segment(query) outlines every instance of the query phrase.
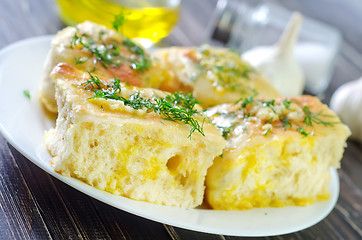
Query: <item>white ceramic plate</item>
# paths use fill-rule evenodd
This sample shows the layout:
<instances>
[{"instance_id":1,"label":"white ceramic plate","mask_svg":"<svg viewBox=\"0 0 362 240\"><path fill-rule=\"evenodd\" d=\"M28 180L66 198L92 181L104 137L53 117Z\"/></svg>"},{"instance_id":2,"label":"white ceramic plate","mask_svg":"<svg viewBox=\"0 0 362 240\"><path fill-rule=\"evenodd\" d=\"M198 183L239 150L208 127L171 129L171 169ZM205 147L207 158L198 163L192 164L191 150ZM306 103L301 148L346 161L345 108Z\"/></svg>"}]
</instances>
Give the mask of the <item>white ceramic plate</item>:
<instances>
[{"instance_id":1,"label":"white ceramic plate","mask_svg":"<svg viewBox=\"0 0 362 240\"><path fill-rule=\"evenodd\" d=\"M37 91L42 74L42 67L50 44L51 36L43 36L18 42L7 47L0 52L0 129L4 137L19 151L31 161L53 176L84 193L101 201L120 209L151 220L187 229L209 233L239 236L267 236L284 234L302 230L315 224L327 216L333 208L338 198L339 190L339 179L336 171L331 169L332 179L330 187L332 197L327 201L323 201L307 207L263 208L244 211L226 211L195 209L186 209L156 205L144 202L135 201L98 190L76 179L64 177L54 172L49 163L50 156L45 147L43 141L43 133L54 124L45 117L38 99ZM31 96L30 100L25 97L24 90L28 90Z\"/></svg>"}]
</instances>

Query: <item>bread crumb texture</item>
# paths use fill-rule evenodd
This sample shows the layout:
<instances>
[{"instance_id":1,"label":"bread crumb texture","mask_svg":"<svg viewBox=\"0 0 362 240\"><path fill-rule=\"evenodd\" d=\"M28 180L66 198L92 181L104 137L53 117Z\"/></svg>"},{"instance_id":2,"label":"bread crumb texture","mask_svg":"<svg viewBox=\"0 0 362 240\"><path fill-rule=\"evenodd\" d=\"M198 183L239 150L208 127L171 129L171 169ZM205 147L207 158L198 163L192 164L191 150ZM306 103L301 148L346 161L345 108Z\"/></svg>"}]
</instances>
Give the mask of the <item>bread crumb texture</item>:
<instances>
[{"instance_id":1,"label":"bread crumb texture","mask_svg":"<svg viewBox=\"0 0 362 240\"><path fill-rule=\"evenodd\" d=\"M302 96L292 100L301 107L308 106L308 110L318 113L322 113L323 119L335 123L331 126L316 123L306 128L307 137L300 133L294 125L303 126L300 117L290 120L288 127L278 127L279 120L271 121L267 118L261 118L258 114L264 111L259 107L254 114L246 113L248 107L242 109L245 115L238 118L234 105L223 105L209 110L208 114L214 117L215 124L224 119L223 123L232 121L233 127L226 138L227 145L221 157L217 157L208 171L206 182L206 199L214 209L235 210L240 210L258 207L282 207L291 205L304 206L329 198L330 167L339 168L346 140L350 133L349 129L341 123L337 116L316 98L308 96ZM287 115L294 111L299 112L299 108L295 106L283 114ZM272 129L269 133L265 131L265 125ZM278 102L283 100L276 100L275 108ZM256 108L251 104L250 109Z\"/></svg>"},{"instance_id":2,"label":"bread crumb texture","mask_svg":"<svg viewBox=\"0 0 362 240\"><path fill-rule=\"evenodd\" d=\"M204 183L207 170L211 165L215 157L221 154L225 145L225 141L215 126L210 123L204 122L204 131L206 138L196 131L189 139L190 130L189 126L179 122L164 120L155 114L150 114L144 111L131 110L119 101L102 99L88 99L93 95L78 85L86 75L79 74L70 65L60 65L54 72L52 77L55 82L59 113L55 128L47 132L45 137L47 146L53 157L52 164L56 172L66 176L77 178L101 190L133 199L145 201L153 203L190 208L196 207L202 203L205 188ZM154 90L148 89L141 90L145 96L155 94ZM131 92L139 88L129 87L125 91ZM159 90L158 94L163 94Z\"/></svg>"}]
</instances>

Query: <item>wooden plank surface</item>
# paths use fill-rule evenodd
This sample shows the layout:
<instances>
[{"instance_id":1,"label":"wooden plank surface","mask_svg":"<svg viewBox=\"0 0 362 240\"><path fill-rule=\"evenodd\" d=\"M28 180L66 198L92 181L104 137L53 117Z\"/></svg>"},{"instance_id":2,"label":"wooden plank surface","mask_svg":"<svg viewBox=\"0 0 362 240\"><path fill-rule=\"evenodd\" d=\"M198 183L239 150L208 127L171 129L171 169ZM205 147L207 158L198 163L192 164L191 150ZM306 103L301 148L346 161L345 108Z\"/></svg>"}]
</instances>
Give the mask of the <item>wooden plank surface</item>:
<instances>
[{"instance_id":1,"label":"wooden plank surface","mask_svg":"<svg viewBox=\"0 0 362 240\"><path fill-rule=\"evenodd\" d=\"M144 219L114 208L85 195L50 176L32 163L16 150L8 144L4 138L0 135L0 239L201 239L228 239L233 240L242 238L201 233L169 226ZM314 226L299 232L285 235L265 238L266 239L362 239L362 151L359 143L349 141L339 173L341 185L341 194L335 209L327 218ZM360 41L362 37L362 29L358 23L362 20L362 5L355 1L321 0L317 2L312 0L296 1L279 0L278 2L293 10L298 10L305 14L326 22L339 28L345 39L338 57L334 76L324 99L327 104L335 89L343 83L362 76L362 45ZM57 16L54 2L50 0L0 0L0 48L21 39L47 34L53 34L64 26ZM171 36L164 40L164 44L187 45L197 45L204 42L216 0L203 1L184 0L182 8L182 18Z\"/></svg>"},{"instance_id":2,"label":"wooden plank surface","mask_svg":"<svg viewBox=\"0 0 362 240\"><path fill-rule=\"evenodd\" d=\"M1 238L8 239L25 239L48 238L49 234L48 229L44 221L41 213L34 198L29 190L29 187L24 176L20 170L15 160L7 146L4 139L0 136L0 140L2 144L0 155L0 173L1 171L0 180L0 200L1 214L0 212L1 219L0 228Z\"/></svg>"}]
</instances>

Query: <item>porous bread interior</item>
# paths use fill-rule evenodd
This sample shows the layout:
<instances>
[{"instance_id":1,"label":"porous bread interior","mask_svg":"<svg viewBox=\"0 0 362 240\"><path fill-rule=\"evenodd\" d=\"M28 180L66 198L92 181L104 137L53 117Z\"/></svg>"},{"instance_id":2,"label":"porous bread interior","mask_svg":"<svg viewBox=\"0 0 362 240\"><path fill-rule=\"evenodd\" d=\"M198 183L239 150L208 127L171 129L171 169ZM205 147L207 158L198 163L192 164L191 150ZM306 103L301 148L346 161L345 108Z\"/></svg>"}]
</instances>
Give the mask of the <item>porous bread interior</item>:
<instances>
[{"instance_id":1,"label":"porous bread interior","mask_svg":"<svg viewBox=\"0 0 362 240\"><path fill-rule=\"evenodd\" d=\"M249 209L255 207L280 207L292 205L303 206L322 200L329 199L330 167L339 167L339 161L341 158L344 150L345 138L331 132L331 134L326 136L302 137L300 134L296 133L291 137L276 136L267 140L263 143L259 143L251 147L246 147L242 149L237 153L232 152L224 153L223 158L219 157L215 160L213 165L208 171L206 196L209 203L214 209L236 210Z\"/></svg>"},{"instance_id":2,"label":"porous bread interior","mask_svg":"<svg viewBox=\"0 0 362 240\"><path fill-rule=\"evenodd\" d=\"M215 157L221 153L225 143L217 129L209 123L205 123L204 130L207 138L196 132L189 139L190 127L184 124L160 119L154 116L148 117L127 112L108 113L108 116L97 114L103 111L100 106L93 107L89 100L79 100L79 96L74 95L74 92L85 90L68 90L75 87L65 81L58 81L69 85L56 85L59 112L56 127L46 133L46 145L53 156L52 165L55 171L67 176L79 179L101 190L133 199L160 204L190 208L196 207L202 203L205 188L204 183L207 170L211 165ZM99 99L105 103L105 99Z\"/></svg>"},{"instance_id":3,"label":"porous bread interior","mask_svg":"<svg viewBox=\"0 0 362 240\"><path fill-rule=\"evenodd\" d=\"M106 123L81 122L72 127L65 134L67 146L60 146L62 150L54 160L54 169L63 175L77 178L101 190L107 191L116 195L122 195L137 200L141 200L161 204L185 207L195 207L202 203L204 188L204 178L206 174L206 169L211 165L213 156L206 151L199 151L205 147L203 143L192 145L190 141L186 139L154 138L163 133L156 129L148 130L143 126L127 123L122 126ZM179 142L186 142L191 144L184 144Z\"/></svg>"}]
</instances>

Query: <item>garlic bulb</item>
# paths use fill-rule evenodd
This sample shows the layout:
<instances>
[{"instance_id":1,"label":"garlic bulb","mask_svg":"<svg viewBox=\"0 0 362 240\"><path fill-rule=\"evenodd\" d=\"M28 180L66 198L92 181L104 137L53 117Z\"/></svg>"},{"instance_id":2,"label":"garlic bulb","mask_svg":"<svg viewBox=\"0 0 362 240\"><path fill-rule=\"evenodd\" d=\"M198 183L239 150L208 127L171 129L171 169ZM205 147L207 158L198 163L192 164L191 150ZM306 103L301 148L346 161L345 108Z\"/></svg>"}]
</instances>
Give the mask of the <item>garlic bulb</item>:
<instances>
[{"instance_id":1,"label":"garlic bulb","mask_svg":"<svg viewBox=\"0 0 362 240\"><path fill-rule=\"evenodd\" d=\"M242 54L242 58L261 71L267 79L283 96L290 97L300 95L304 88L305 82L305 78L301 67L297 61L294 52L294 48L301 25L303 16L297 12L292 15L287 27L277 43L272 46L262 46L249 50Z\"/></svg>"},{"instance_id":2,"label":"garlic bulb","mask_svg":"<svg viewBox=\"0 0 362 240\"><path fill-rule=\"evenodd\" d=\"M360 79L346 83L341 86L333 93L330 104L332 110L334 110L344 123L349 126L352 132L351 138L362 142L362 76Z\"/></svg>"}]
</instances>

